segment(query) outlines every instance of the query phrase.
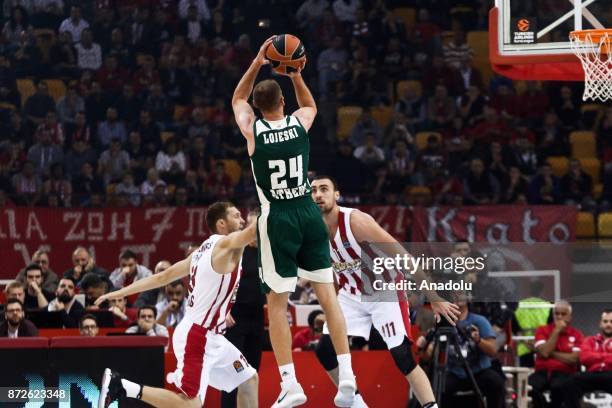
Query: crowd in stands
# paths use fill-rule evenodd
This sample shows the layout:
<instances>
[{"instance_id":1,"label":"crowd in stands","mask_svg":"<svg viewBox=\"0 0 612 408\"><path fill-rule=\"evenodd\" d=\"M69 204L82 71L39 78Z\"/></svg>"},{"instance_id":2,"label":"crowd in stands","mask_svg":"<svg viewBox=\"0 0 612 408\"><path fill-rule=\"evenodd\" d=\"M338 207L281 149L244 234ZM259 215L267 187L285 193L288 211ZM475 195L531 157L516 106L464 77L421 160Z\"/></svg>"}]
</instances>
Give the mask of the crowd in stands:
<instances>
[{"instance_id":1,"label":"crowd in stands","mask_svg":"<svg viewBox=\"0 0 612 408\"><path fill-rule=\"evenodd\" d=\"M586 108L580 100L580 84L516 83L494 74L481 62L483 50L470 46L469 33L486 34L488 0L468 0L455 10L449 0L309 0L305 1L143 0L31 1L3 0L0 45L0 205L67 207L202 205L221 198L231 198L241 204L253 204L255 192L245 144L233 120L229 103L234 87L263 39L274 33L293 32L305 42L309 62L303 73L319 104L320 117L311 131L313 170L336 176L347 201L366 203L471 205L476 204L577 204L588 210L606 207L612 188L605 163L612 150L612 108ZM591 153L575 155L572 131L591 130ZM288 81L277 77L288 95ZM296 104L288 99L288 110Z\"/></svg>"}]
</instances>

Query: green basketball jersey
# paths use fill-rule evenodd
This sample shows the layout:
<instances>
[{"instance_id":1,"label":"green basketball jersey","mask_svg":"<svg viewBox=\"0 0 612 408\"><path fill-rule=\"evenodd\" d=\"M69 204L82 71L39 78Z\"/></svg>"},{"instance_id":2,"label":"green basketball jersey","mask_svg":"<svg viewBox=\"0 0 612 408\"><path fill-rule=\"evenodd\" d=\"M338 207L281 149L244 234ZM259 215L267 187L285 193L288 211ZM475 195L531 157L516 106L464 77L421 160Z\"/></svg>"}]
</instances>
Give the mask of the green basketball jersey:
<instances>
[{"instance_id":1,"label":"green basketball jersey","mask_svg":"<svg viewBox=\"0 0 612 408\"><path fill-rule=\"evenodd\" d=\"M255 151L251 158L251 162L260 204L264 205L274 202L282 202L310 195L311 189L307 175L309 163L309 152L310 148L307 132L296 117L287 115L284 119L276 121L266 121L262 119L256 120L254 124Z\"/></svg>"}]
</instances>

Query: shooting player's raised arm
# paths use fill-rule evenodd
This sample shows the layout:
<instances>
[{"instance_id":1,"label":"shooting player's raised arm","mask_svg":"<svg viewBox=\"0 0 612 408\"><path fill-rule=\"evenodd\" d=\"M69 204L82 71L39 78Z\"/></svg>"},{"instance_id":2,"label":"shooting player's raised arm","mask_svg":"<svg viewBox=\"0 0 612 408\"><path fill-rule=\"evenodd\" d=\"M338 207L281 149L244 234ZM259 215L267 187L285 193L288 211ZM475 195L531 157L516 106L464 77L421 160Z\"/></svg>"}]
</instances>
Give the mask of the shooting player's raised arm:
<instances>
[{"instance_id":1,"label":"shooting player's raised arm","mask_svg":"<svg viewBox=\"0 0 612 408\"><path fill-rule=\"evenodd\" d=\"M237 85L232 98L232 107L237 124L245 138L248 140L253 137L253 132L252 127L255 120L255 115L253 110L248 101L248 99L252 93L255 80L261 67L269 62L265 58L265 53L266 49L271 42L273 37L271 37L263 43L257 55Z\"/></svg>"},{"instance_id":2,"label":"shooting player's raised arm","mask_svg":"<svg viewBox=\"0 0 612 408\"><path fill-rule=\"evenodd\" d=\"M317 109L315 100L301 75L301 69L299 69L297 73L288 74L291 78L296 96L297 101L300 108L293 113L299 120L304 128L308 131L311 127L317 113Z\"/></svg>"}]
</instances>

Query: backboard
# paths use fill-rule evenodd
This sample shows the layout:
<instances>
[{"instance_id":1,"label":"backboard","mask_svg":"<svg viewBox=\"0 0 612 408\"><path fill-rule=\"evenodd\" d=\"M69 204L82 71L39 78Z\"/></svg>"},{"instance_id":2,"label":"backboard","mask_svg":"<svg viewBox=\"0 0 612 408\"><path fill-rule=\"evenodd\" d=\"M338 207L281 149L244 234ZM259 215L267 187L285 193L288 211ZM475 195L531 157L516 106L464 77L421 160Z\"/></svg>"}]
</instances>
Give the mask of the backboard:
<instances>
[{"instance_id":1,"label":"backboard","mask_svg":"<svg viewBox=\"0 0 612 408\"><path fill-rule=\"evenodd\" d=\"M514 79L531 80L584 80L584 74L578 58L572 52L569 41L569 33L574 30L612 28L612 0L495 0L495 6L489 13L489 43L491 64L496 72Z\"/></svg>"}]
</instances>

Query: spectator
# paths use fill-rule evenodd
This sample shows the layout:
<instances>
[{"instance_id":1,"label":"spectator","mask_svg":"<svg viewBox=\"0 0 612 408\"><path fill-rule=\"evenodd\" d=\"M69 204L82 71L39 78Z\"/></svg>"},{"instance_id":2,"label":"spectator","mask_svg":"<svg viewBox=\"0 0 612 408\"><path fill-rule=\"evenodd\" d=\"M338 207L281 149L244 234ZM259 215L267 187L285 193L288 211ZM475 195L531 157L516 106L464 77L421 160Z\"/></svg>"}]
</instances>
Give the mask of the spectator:
<instances>
[{"instance_id":1,"label":"spectator","mask_svg":"<svg viewBox=\"0 0 612 408\"><path fill-rule=\"evenodd\" d=\"M198 14L198 8L194 5L190 5L187 10L187 14L185 19L181 24L180 31L189 41L192 45L193 44L197 43L200 38L204 36L206 28L205 24L201 20ZM215 17L214 22L218 21L218 16L220 15L222 20L222 14L215 11ZM217 25L213 23L213 28ZM223 39L227 36L222 35ZM220 34L226 34L225 32Z\"/></svg>"},{"instance_id":2,"label":"spectator","mask_svg":"<svg viewBox=\"0 0 612 408\"><path fill-rule=\"evenodd\" d=\"M58 101L57 110L60 121L63 126L76 124L76 117L79 112L83 112L85 109L85 102L83 98L77 94L77 90L75 86L70 86L68 89L67 94Z\"/></svg>"},{"instance_id":3,"label":"spectator","mask_svg":"<svg viewBox=\"0 0 612 408\"><path fill-rule=\"evenodd\" d=\"M384 151L376 145L376 137L374 133L367 133L363 142L363 144L357 147L354 152L354 156L359 160L366 166L373 168L382 163L385 159Z\"/></svg>"},{"instance_id":4,"label":"spectator","mask_svg":"<svg viewBox=\"0 0 612 408\"><path fill-rule=\"evenodd\" d=\"M155 67L155 61L152 55L148 55L144 57L140 70L139 68L132 76L132 82L134 86L135 93L139 95L149 89L151 84L160 82L160 76L158 71Z\"/></svg>"},{"instance_id":5,"label":"spectator","mask_svg":"<svg viewBox=\"0 0 612 408\"><path fill-rule=\"evenodd\" d=\"M580 363L586 366L586 372L579 372L571 379L568 385L565 389L564 407L571 408L577 408L581 407L580 401L582 396L586 393L593 392L604 392L608 394L612 394L612 309L607 309L602 312L599 328L601 332L596 335L585 338L581 345L580 358Z\"/></svg>"},{"instance_id":6,"label":"spectator","mask_svg":"<svg viewBox=\"0 0 612 408\"><path fill-rule=\"evenodd\" d=\"M9 299L7 303L5 311L5 321L0 324L0 337L14 338L29 337L38 337L38 331L34 324L25 318L23 303L16 299Z\"/></svg>"},{"instance_id":7,"label":"spectator","mask_svg":"<svg viewBox=\"0 0 612 408\"><path fill-rule=\"evenodd\" d=\"M325 323L325 315L322 310L318 309L309 313L308 318L308 328L305 328L296 333L293 337L292 346L293 351L299 351L314 350L323 331L323 327Z\"/></svg>"},{"instance_id":8,"label":"spectator","mask_svg":"<svg viewBox=\"0 0 612 408\"><path fill-rule=\"evenodd\" d=\"M48 292L52 293L56 290L58 285L59 279L58 275L50 268L50 263L49 252L43 249L37 249L33 254L31 259L32 263L38 264L42 269L43 280L42 284L42 288ZM17 274L16 280L22 283L25 283L25 268Z\"/></svg>"},{"instance_id":9,"label":"spectator","mask_svg":"<svg viewBox=\"0 0 612 408\"><path fill-rule=\"evenodd\" d=\"M165 178L169 177L171 180L178 181L182 173L186 172L186 161L184 153L177 148L177 141L171 137L165 142L163 150L158 153L156 157L155 166L158 172L160 172Z\"/></svg>"},{"instance_id":10,"label":"spectator","mask_svg":"<svg viewBox=\"0 0 612 408\"><path fill-rule=\"evenodd\" d=\"M68 177L75 180L79 175L85 163L95 163L98 157L96 152L91 147L89 143L89 127L84 122L84 114L80 113L77 116L77 122L84 126L78 130L76 130L72 137L71 149L64 155L64 169Z\"/></svg>"},{"instance_id":11,"label":"spectator","mask_svg":"<svg viewBox=\"0 0 612 408\"><path fill-rule=\"evenodd\" d=\"M388 163L387 167L388 171L389 191L393 193L400 193L412 182L412 178L414 173L416 160L417 156L413 146L409 146L405 139L397 139L394 144L394 146L388 159Z\"/></svg>"},{"instance_id":12,"label":"spectator","mask_svg":"<svg viewBox=\"0 0 612 408\"><path fill-rule=\"evenodd\" d=\"M124 296L124 298L120 298L114 299L109 300L109 311L113 313L114 319L114 327L129 327L136 321L137 317L137 310L134 308L127 308L127 300Z\"/></svg>"},{"instance_id":13,"label":"spectator","mask_svg":"<svg viewBox=\"0 0 612 408\"><path fill-rule=\"evenodd\" d=\"M130 205L135 207L139 206L140 202L140 190L134 183L134 177L130 172L126 172L122 177L122 181L115 186L115 195L125 195Z\"/></svg>"},{"instance_id":14,"label":"spectator","mask_svg":"<svg viewBox=\"0 0 612 408\"><path fill-rule=\"evenodd\" d=\"M98 173L100 174L106 185L118 182L129 169L130 165L130 158L127 152L122 148L120 139L113 137L111 140L110 147L101 154L98 164Z\"/></svg>"},{"instance_id":15,"label":"spectator","mask_svg":"<svg viewBox=\"0 0 612 408\"><path fill-rule=\"evenodd\" d=\"M207 4L206 0L180 0L178 4L178 14L181 19L185 19L188 15L188 11L190 6L196 6L197 12L198 20L202 20L207 21L211 19L211 15L210 10Z\"/></svg>"},{"instance_id":16,"label":"spectator","mask_svg":"<svg viewBox=\"0 0 612 408\"><path fill-rule=\"evenodd\" d=\"M104 66L97 71L96 78L100 85L110 97L115 97L125 85L128 81L128 73L124 68L120 66L117 56L114 54L107 54L104 60Z\"/></svg>"},{"instance_id":17,"label":"spectator","mask_svg":"<svg viewBox=\"0 0 612 408\"><path fill-rule=\"evenodd\" d=\"M79 332L82 337L97 337L99 329L96 316L92 314L84 314L79 321Z\"/></svg>"},{"instance_id":18,"label":"spectator","mask_svg":"<svg viewBox=\"0 0 612 408\"><path fill-rule=\"evenodd\" d=\"M134 308L139 308L146 305L154 305L162 301L164 297L164 293L159 288L150 290L140 293L134 303ZM171 266L170 262L166 260L162 260L157 263L154 269L154 275L162 272Z\"/></svg>"},{"instance_id":19,"label":"spectator","mask_svg":"<svg viewBox=\"0 0 612 408\"><path fill-rule=\"evenodd\" d=\"M81 13L81 8L77 3L71 7L70 17L64 20L61 24L59 28L59 32L61 33L66 31L70 33L73 41L75 44L81 42L81 34L83 30L89 28L89 23L82 18Z\"/></svg>"},{"instance_id":20,"label":"spectator","mask_svg":"<svg viewBox=\"0 0 612 408\"><path fill-rule=\"evenodd\" d=\"M458 70L461 66L462 61L469 60L474 55L473 49L466 43L465 32L460 29L455 29L453 32L453 39L442 47L444 63L447 67Z\"/></svg>"},{"instance_id":21,"label":"spectator","mask_svg":"<svg viewBox=\"0 0 612 408\"><path fill-rule=\"evenodd\" d=\"M84 307L75 299L75 282L67 278L62 278L59 283L58 289L55 291L56 297L47 305L47 311L52 312L60 312L64 328L77 328L81 317L84 313Z\"/></svg>"},{"instance_id":22,"label":"spectator","mask_svg":"<svg viewBox=\"0 0 612 408\"><path fill-rule=\"evenodd\" d=\"M333 40L330 47L324 50L319 56L317 63L317 68L319 75L319 89L320 99L324 100L328 97L330 90L330 84L341 81L346 72L349 55L345 48L343 46L343 41L342 37L338 35ZM341 2L344 0L337 0L337 2Z\"/></svg>"},{"instance_id":23,"label":"spectator","mask_svg":"<svg viewBox=\"0 0 612 408\"><path fill-rule=\"evenodd\" d=\"M335 0L332 5L333 11L336 17L340 22L345 23L354 23L356 20L357 12L361 5L360 0Z\"/></svg>"},{"instance_id":24,"label":"spectator","mask_svg":"<svg viewBox=\"0 0 612 408\"><path fill-rule=\"evenodd\" d=\"M190 92L190 84L188 76L184 69L180 67L177 55L173 53L169 55L166 67L162 70L160 74L164 89L166 91L166 95L170 98L172 102L184 104L190 100L186 97Z\"/></svg>"},{"instance_id":25,"label":"spectator","mask_svg":"<svg viewBox=\"0 0 612 408\"><path fill-rule=\"evenodd\" d=\"M141 136L145 146L145 150L151 151L155 151L159 150L160 144L160 131L159 127L152 119L151 112L145 109L141 109L139 115L138 122L133 130L138 132Z\"/></svg>"},{"instance_id":26,"label":"spectator","mask_svg":"<svg viewBox=\"0 0 612 408\"><path fill-rule=\"evenodd\" d=\"M414 87L408 87L404 88L395 105L395 111L406 116L406 123L411 131L414 132L421 130L422 126L424 125L427 118L427 111L424 103L422 97L418 95Z\"/></svg>"},{"instance_id":27,"label":"spectator","mask_svg":"<svg viewBox=\"0 0 612 408\"><path fill-rule=\"evenodd\" d=\"M434 128L437 129L442 128L449 125L453 118L456 112L455 104L452 98L448 94L447 88L443 85L437 85L435 89L435 93L428 101L428 118Z\"/></svg>"},{"instance_id":28,"label":"spectator","mask_svg":"<svg viewBox=\"0 0 612 408\"><path fill-rule=\"evenodd\" d=\"M136 97L134 87L130 82L123 83L121 95L117 98L116 105L120 120L129 125L134 125L138 120L141 109L141 103L140 99Z\"/></svg>"},{"instance_id":29,"label":"spectator","mask_svg":"<svg viewBox=\"0 0 612 408\"><path fill-rule=\"evenodd\" d=\"M173 112L173 105L169 99L164 93L160 82L155 82L150 85L148 94L144 102L144 108L150 111L156 121L160 122L166 129L170 124Z\"/></svg>"},{"instance_id":30,"label":"spectator","mask_svg":"<svg viewBox=\"0 0 612 408\"><path fill-rule=\"evenodd\" d=\"M567 205L580 205L588 210L594 209L595 203L592 197L593 187L592 177L583 171L580 161L574 158L570 160L568 172L560 179L560 191L563 202Z\"/></svg>"},{"instance_id":31,"label":"spectator","mask_svg":"<svg viewBox=\"0 0 612 408\"><path fill-rule=\"evenodd\" d=\"M382 130L376 121L373 119L369 110L365 110L351 131L350 140L354 148L361 145L365 142L366 135L373 135L375 140L375 145L380 145L382 142Z\"/></svg>"},{"instance_id":32,"label":"spectator","mask_svg":"<svg viewBox=\"0 0 612 408\"><path fill-rule=\"evenodd\" d=\"M482 75L478 69L473 66L473 61L471 57L467 57L469 58L461 60L460 65L454 74L453 84L453 88L452 90L454 95L463 95L470 87L474 87L481 89L484 87Z\"/></svg>"},{"instance_id":33,"label":"spectator","mask_svg":"<svg viewBox=\"0 0 612 408\"><path fill-rule=\"evenodd\" d=\"M459 100L459 114L463 120L471 126L483 118L484 110L486 103L486 99L481 92L480 88L471 85Z\"/></svg>"},{"instance_id":34,"label":"spectator","mask_svg":"<svg viewBox=\"0 0 612 408\"><path fill-rule=\"evenodd\" d=\"M22 6L18 5L13 7L11 10L11 15L4 25L2 31L5 41L13 47L18 48L21 37L21 33L29 31L32 28L29 24L26 9Z\"/></svg>"},{"instance_id":35,"label":"spectator","mask_svg":"<svg viewBox=\"0 0 612 408\"><path fill-rule=\"evenodd\" d=\"M21 171L12 177L12 185L13 189L18 196L18 202L24 205L33 206L39 201L42 190L42 184L39 176L35 172L34 162L28 160L23 163Z\"/></svg>"},{"instance_id":36,"label":"spectator","mask_svg":"<svg viewBox=\"0 0 612 408\"><path fill-rule=\"evenodd\" d=\"M313 29L318 21L322 19L324 13L329 7L329 0L307 0L302 2L296 13L296 20L300 28L306 30Z\"/></svg>"},{"instance_id":37,"label":"spectator","mask_svg":"<svg viewBox=\"0 0 612 408\"><path fill-rule=\"evenodd\" d=\"M32 31L21 31L20 40L17 49L12 52L12 59L11 64L14 69L15 75L19 77L30 76L39 76L42 59L41 51L36 45L35 39Z\"/></svg>"},{"instance_id":38,"label":"spectator","mask_svg":"<svg viewBox=\"0 0 612 408\"><path fill-rule=\"evenodd\" d=\"M120 289L136 281L152 275L152 272L144 266L139 264L137 260L136 254L129 250L126 250L121 253L119 260L121 265L110 274L110 279L113 285L116 289Z\"/></svg>"},{"instance_id":39,"label":"spectator","mask_svg":"<svg viewBox=\"0 0 612 408\"><path fill-rule=\"evenodd\" d=\"M82 287L80 283L84 276L90 273L106 277L108 276L108 272L104 269L97 266L90 252L85 247L79 246L73 251L72 257L73 267L64 272L63 277L71 279L76 282L77 286Z\"/></svg>"},{"instance_id":40,"label":"spectator","mask_svg":"<svg viewBox=\"0 0 612 408\"><path fill-rule=\"evenodd\" d=\"M26 310L39 310L47 307L50 300L54 298L53 294L43 289L42 286L43 279L42 274L42 268L39 264L32 263L25 268L25 279L26 291L23 305Z\"/></svg>"},{"instance_id":41,"label":"spectator","mask_svg":"<svg viewBox=\"0 0 612 408\"><path fill-rule=\"evenodd\" d=\"M71 35L69 31L66 31L59 33L58 39L51 47L49 53L50 65L52 66L55 73L60 76L74 77L78 77L79 73L77 65L77 58Z\"/></svg>"},{"instance_id":42,"label":"spectator","mask_svg":"<svg viewBox=\"0 0 612 408\"><path fill-rule=\"evenodd\" d=\"M533 176L537 172L538 161L534 146L532 142L534 138L533 134L524 127L522 126L517 128L517 135L512 148L513 161L519 168L522 174L529 176Z\"/></svg>"},{"instance_id":43,"label":"spectator","mask_svg":"<svg viewBox=\"0 0 612 408\"><path fill-rule=\"evenodd\" d=\"M149 336L155 336L170 337L166 327L156 322L157 312L156 308L153 306L143 306L138 309L138 316L136 325L134 325L126 329L126 333L137 333Z\"/></svg>"},{"instance_id":44,"label":"spectator","mask_svg":"<svg viewBox=\"0 0 612 408\"><path fill-rule=\"evenodd\" d=\"M80 175L73 179L73 190L79 204L82 205L88 205L91 201L91 196L95 194L102 194L105 192L103 180L98 176L94 174L94 168L92 163L86 162L82 166Z\"/></svg>"},{"instance_id":45,"label":"spectator","mask_svg":"<svg viewBox=\"0 0 612 408\"><path fill-rule=\"evenodd\" d=\"M87 311L97 311L103 308L107 308L109 304L103 304L99 306L95 306L95 301L101 296L114 289L108 277L94 273L86 273L80 283L81 288L85 295L85 306Z\"/></svg>"},{"instance_id":46,"label":"spectator","mask_svg":"<svg viewBox=\"0 0 612 408\"><path fill-rule=\"evenodd\" d=\"M513 332L523 336L534 336L536 328L547 324L550 314L550 309L543 306L551 306L550 303L542 298L542 294L544 287L542 280L534 280L529 284L531 297L519 301L518 308L514 311ZM522 367L533 367L535 362L534 357L535 348L534 346L535 342L531 340L529 341L519 341L517 347L517 355L519 358L519 365Z\"/></svg>"},{"instance_id":47,"label":"spectator","mask_svg":"<svg viewBox=\"0 0 612 408\"><path fill-rule=\"evenodd\" d=\"M99 69L102 65L102 56L100 44L93 42L93 35L90 29L87 28L81 31L82 37L81 42L77 43L75 46L77 57L77 66L81 69L89 69L95 71Z\"/></svg>"},{"instance_id":48,"label":"spectator","mask_svg":"<svg viewBox=\"0 0 612 408\"><path fill-rule=\"evenodd\" d=\"M551 166L547 163L540 166L539 174L538 174L532 178L529 188L529 200L530 204L555 204L559 202L560 196L559 179L554 175L553 175Z\"/></svg>"},{"instance_id":49,"label":"spectator","mask_svg":"<svg viewBox=\"0 0 612 408\"><path fill-rule=\"evenodd\" d=\"M55 111L55 103L53 99L49 94L48 87L44 81L40 81L37 85L37 89L35 93L26 100L24 107L24 113L27 119L34 123L36 125L42 124L44 121L48 112Z\"/></svg>"},{"instance_id":50,"label":"spectator","mask_svg":"<svg viewBox=\"0 0 612 408\"><path fill-rule=\"evenodd\" d=\"M117 109L114 107L109 107L106 111L106 120L99 124L97 133L99 146L105 149L109 147L113 139L117 139L122 144L126 142L127 138L126 129L124 123L118 119Z\"/></svg>"},{"instance_id":51,"label":"spectator","mask_svg":"<svg viewBox=\"0 0 612 408\"><path fill-rule=\"evenodd\" d=\"M64 171L61 163L55 163L51 165L51 169L49 179L43 183L43 193L48 197L51 195L56 195L64 207L72 207L72 185L64 176Z\"/></svg>"},{"instance_id":52,"label":"spectator","mask_svg":"<svg viewBox=\"0 0 612 408\"><path fill-rule=\"evenodd\" d=\"M423 150L418 154L416 168L420 170L417 176L419 180L419 184L426 185L430 185L443 174L447 166L447 155L441 143L441 138L434 134L427 137L427 144Z\"/></svg>"},{"instance_id":53,"label":"spectator","mask_svg":"<svg viewBox=\"0 0 612 408\"><path fill-rule=\"evenodd\" d=\"M185 301L187 294L186 288L181 280L177 280L165 286L164 291L164 299L155 305L157 312L157 323L165 326L168 328L175 328L185 315L186 301Z\"/></svg>"},{"instance_id":54,"label":"spectator","mask_svg":"<svg viewBox=\"0 0 612 408\"><path fill-rule=\"evenodd\" d=\"M464 199L466 204L476 204L480 205L487 204L494 204L499 201L500 191L499 181L487 170L485 168L482 159L478 158L475 158L471 160L469 173L464 178Z\"/></svg>"},{"instance_id":55,"label":"spectator","mask_svg":"<svg viewBox=\"0 0 612 408\"><path fill-rule=\"evenodd\" d=\"M574 93L571 87L566 85L561 87L559 97L554 99L554 109L561 122L564 126L566 130L572 130L576 128L580 120L580 109L579 102Z\"/></svg>"},{"instance_id":56,"label":"spectator","mask_svg":"<svg viewBox=\"0 0 612 408\"><path fill-rule=\"evenodd\" d=\"M501 191L500 202L510 204L527 204L527 199L529 184L526 178L521 173L518 167L514 166L511 166L507 177L502 184Z\"/></svg>"},{"instance_id":57,"label":"spectator","mask_svg":"<svg viewBox=\"0 0 612 408\"><path fill-rule=\"evenodd\" d=\"M25 292L26 288L22 282L16 280L8 283L4 290L6 300L17 299L23 304L25 301ZM3 314L5 309L3 306Z\"/></svg>"},{"instance_id":58,"label":"spectator","mask_svg":"<svg viewBox=\"0 0 612 408\"><path fill-rule=\"evenodd\" d=\"M159 178L159 174L156 169L150 168L147 172L147 178L142 184L140 190L142 197L144 201L150 200L157 186L163 187L165 190L166 184L164 181Z\"/></svg>"},{"instance_id":59,"label":"spectator","mask_svg":"<svg viewBox=\"0 0 612 408\"><path fill-rule=\"evenodd\" d=\"M556 407L561 407L564 395L564 390L568 387L573 376L578 370L580 347L583 341L583 333L571 326L572 314L572 306L566 301L556 301L553 310L554 322L537 328L535 335L535 349L536 353L535 372L529 376L528 382L532 389L530 394L535 408L549 407L543 395L544 390L550 390L551 406Z\"/></svg>"},{"instance_id":60,"label":"spectator","mask_svg":"<svg viewBox=\"0 0 612 408\"><path fill-rule=\"evenodd\" d=\"M475 380L487 401L487 407L505 408L505 378L492 367L492 360L497 351L495 339L496 335L487 319L481 315L470 312L465 294L462 294L457 303L461 313L457 324L459 346L473 373ZM472 388L471 382L461 360L457 355L454 349L449 349L446 378L446 386L443 393L443 406L453 406L457 405L455 393L462 390L468 390ZM433 346L432 337L420 337L417 342L417 347L423 351L423 357L429 360L433 354Z\"/></svg>"},{"instance_id":61,"label":"spectator","mask_svg":"<svg viewBox=\"0 0 612 408\"><path fill-rule=\"evenodd\" d=\"M557 115L553 112L549 112L544 115L543 125L538 130L538 139L537 150L539 158L542 160L550 156L558 156L567 155L569 151L567 144L567 135L563 129Z\"/></svg>"},{"instance_id":62,"label":"spectator","mask_svg":"<svg viewBox=\"0 0 612 408\"><path fill-rule=\"evenodd\" d=\"M212 171L207 180L207 189L210 194L217 199L227 199L233 195L233 184L231 179L225 168L224 162L218 161L215 165L214 171Z\"/></svg>"}]
</instances>

